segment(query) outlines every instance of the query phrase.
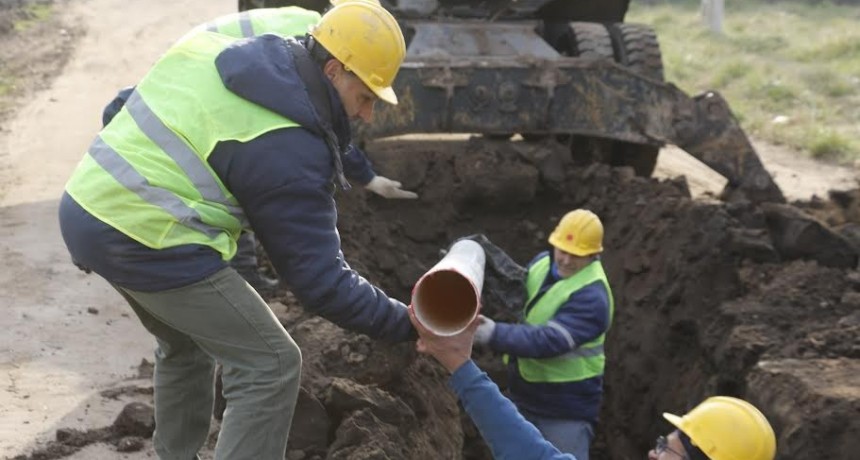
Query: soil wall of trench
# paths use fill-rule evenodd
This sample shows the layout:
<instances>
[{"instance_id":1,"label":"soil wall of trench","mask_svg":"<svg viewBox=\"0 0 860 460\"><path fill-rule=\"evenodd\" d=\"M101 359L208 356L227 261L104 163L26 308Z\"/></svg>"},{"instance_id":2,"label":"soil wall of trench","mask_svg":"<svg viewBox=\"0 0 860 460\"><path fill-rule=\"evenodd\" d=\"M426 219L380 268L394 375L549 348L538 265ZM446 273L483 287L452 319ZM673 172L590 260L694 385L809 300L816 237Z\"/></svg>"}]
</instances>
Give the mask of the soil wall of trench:
<instances>
[{"instance_id":1,"label":"soil wall of trench","mask_svg":"<svg viewBox=\"0 0 860 460\"><path fill-rule=\"evenodd\" d=\"M482 232L522 265L547 246L546 238L564 212L584 206L600 215L606 230L603 259L616 299L615 321L608 335L605 397L592 455L595 460L644 458L655 437L670 430L661 412L683 413L706 397L717 394L743 397L758 406L770 420L778 436L778 459L853 459L860 450L860 274L856 273L860 212L860 192L852 191L793 205L760 205L692 200L684 180L660 181L635 177L631 169L571 165L565 148L554 144L491 142L476 138L469 141L381 141L368 146L377 171L420 193L419 201L385 200L360 189L338 193L339 223L344 252L351 265L394 297L407 301L414 282L440 259L440 252L461 236ZM334 459L490 459L490 453L446 386L447 374L430 358L416 355L413 343L384 344L344 330L303 310L289 292L283 291L269 304L304 352L302 385L286 458L293 460ZM119 451L140 449L152 430L152 409L138 404L127 406L113 426L86 432L58 430L56 443L25 458L61 458L94 441L113 443ZM505 375L500 357L476 348L475 359L504 389ZM516 321L517 312L485 294L484 313L498 320Z\"/></svg>"}]
</instances>

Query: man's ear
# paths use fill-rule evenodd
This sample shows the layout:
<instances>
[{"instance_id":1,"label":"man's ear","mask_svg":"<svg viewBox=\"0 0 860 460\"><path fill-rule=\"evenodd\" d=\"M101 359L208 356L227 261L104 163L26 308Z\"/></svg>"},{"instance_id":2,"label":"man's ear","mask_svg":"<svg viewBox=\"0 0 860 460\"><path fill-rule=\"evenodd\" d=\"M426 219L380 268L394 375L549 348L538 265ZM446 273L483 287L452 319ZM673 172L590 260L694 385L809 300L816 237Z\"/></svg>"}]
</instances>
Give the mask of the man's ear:
<instances>
[{"instance_id":1,"label":"man's ear","mask_svg":"<svg viewBox=\"0 0 860 460\"><path fill-rule=\"evenodd\" d=\"M335 59L330 59L323 65L323 72L332 82L336 79L339 74L342 67L341 63Z\"/></svg>"}]
</instances>

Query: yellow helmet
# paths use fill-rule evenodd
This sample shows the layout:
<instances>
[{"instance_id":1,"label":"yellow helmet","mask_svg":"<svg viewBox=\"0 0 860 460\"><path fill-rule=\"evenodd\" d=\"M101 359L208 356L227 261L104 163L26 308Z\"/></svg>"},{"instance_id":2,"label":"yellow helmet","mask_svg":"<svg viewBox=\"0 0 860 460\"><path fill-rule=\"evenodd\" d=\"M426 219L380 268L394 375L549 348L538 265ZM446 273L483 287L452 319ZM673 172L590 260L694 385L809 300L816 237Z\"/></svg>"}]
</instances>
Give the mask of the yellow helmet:
<instances>
[{"instance_id":1,"label":"yellow helmet","mask_svg":"<svg viewBox=\"0 0 860 460\"><path fill-rule=\"evenodd\" d=\"M776 439L773 429L763 414L753 405L743 400L731 397L719 396L708 398L682 417L666 413L662 414L666 419L689 437L693 444L712 460L773 460L776 450Z\"/></svg>"},{"instance_id":2,"label":"yellow helmet","mask_svg":"<svg viewBox=\"0 0 860 460\"><path fill-rule=\"evenodd\" d=\"M340 4L352 1L363 1L371 3L376 5L380 5L381 4L379 0L330 0L329 2L332 6L336 6Z\"/></svg>"},{"instance_id":3,"label":"yellow helmet","mask_svg":"<svg viewBox=\"0 0 860 460\"><path fill-rule=\"evenodd\" d=\"M603 226L597 215L590 211L582 209L577 209L566 214L549 237L548 241L553 246L568 253L578 256L587 256L603 252L602 242L604 233Z\"/></svg>"},{"instance_id":4,"label":"yellow helmet","mask_svg":"<svg viewBox=\"0 0 860 460\"><path fill-rule=\"evenodd\" d=\"M367 85L380 99L391 104L397 104L397 98L391 86L404 59L406 52L405 39L395 18L381 6L371 1L342 1L324 14L318 24L312 28L310 34L335 58Z\"/></svg>"}]
</instances>

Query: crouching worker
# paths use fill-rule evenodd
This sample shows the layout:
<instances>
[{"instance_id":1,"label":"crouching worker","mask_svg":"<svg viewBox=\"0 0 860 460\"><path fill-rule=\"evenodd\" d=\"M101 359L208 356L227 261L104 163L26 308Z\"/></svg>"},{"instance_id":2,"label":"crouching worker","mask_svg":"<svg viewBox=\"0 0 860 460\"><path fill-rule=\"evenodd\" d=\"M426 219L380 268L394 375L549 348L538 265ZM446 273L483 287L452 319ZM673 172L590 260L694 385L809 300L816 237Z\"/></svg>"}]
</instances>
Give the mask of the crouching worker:
<instances>
[{"instance_id":1,"label":"crouching worker","mask_svg":"<svg viewBox=\"0 0 860 460\"><path fill-rule=\"evenodd\" d=\"M223 393L228 403L214 455L216 459L283 460L298 392L301 366L301 351L261 298L229 264L243 230L254 230L282 279L306 308L348 329L393 342L414 338L405 305L381 292L348 266L341 251L333 193L336 185L345 186L341 158L350 144L350 119L371 120L376 99L393 104L398 101L391 85L405 56L405 40L394 16L371 2L345 2L328 11L306 39L298 40L268 34L241 40L211 32L197 33L170 48L135 87L127 102L95 139L66 186L59 209L62 235L75 263L101 275L118 290L156 341L154 384L156 429L152 443L160 459L194 459L207 437L213 402L213 374L216 360L223 365Z\"/></svg>"},{"instance_id":2,"label":"crouching worker","mask_svg":"<svg viewBox=\"0 0 860 460\"><path fill-rule=\"evenodd\" d=\"M419 335L417 351L433 356L451 375L449 383L490 448L495 459L503 460L577 460L575 456L561 451L545 439L538 429L518 412L515 405L501 394L500 390L471 359L472 345L479 320L475 320L466 330L457 335L444 337L433 334L419 323L410 307L410 317ZM665 436L658 438L656 445L648 454L648 460L773 460L776 450L775 435L768 421L760 411L747 402L736 398L719 396L709 398L682 417L669 414L663 416L677 428Z\"/></svg>"},{"instance_id":3,"label":"crouching worker","mask_svg":"<svg viewBox=\"0 0 860 460\"><path fill-rule=\"evenodd\" d=\"M475 342L505 355L511 396L521 413L540 430L544 437L564 452L572 454L579 460L587 460L601 404L605 363L604 340L613 318L614 304L611 289L600 259L603 248L604 228L597 215L585 209L578 209L565 214L547 240L551 248L536 256L529 266L525 280L526 296L522 324L497 323L482 315Z\"/></svg>"}]
</instances>

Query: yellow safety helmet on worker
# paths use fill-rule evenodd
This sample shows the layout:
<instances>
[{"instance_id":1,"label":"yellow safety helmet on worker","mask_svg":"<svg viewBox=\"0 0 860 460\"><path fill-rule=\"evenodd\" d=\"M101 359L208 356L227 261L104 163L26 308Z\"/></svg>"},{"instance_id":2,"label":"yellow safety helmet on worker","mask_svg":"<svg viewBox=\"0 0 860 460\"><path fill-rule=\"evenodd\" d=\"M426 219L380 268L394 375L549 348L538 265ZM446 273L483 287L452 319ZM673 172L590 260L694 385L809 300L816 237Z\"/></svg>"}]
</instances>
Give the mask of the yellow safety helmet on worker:
<instances>
[{"instance_id":1,"label":"yellow safety helmet on worker","mask_svg":"<svg viewBox=\"0 0 860 460\"><path fill-rule=\"evenodd\" d=\"M662 414L668 421L689 437L692 444L700 450L711 460L773 460L776 450L776 440L774 432L766 418L755 406L741 399L723 396L709 397L682 417L667 413Z\"/></svg>"},{"instance_id":2,"label":"yellow safety helmet on worker","mask_svg":"<svg viewBox=\"0 0 860 460\"><path fill-rule=\"evenodd\" d=\"M603 226L598 216L592 212L584 209L577 209L566 214L549 237L548 242L556 248L572 255L584 257L600 253L604 250L602 244L604 233Z\"/></svg>"},{"instance_id":3,"label":"yellow safety helmet on worker","mask_svg":"<svg viewBox=\"0 0 860 460\"><path fill-rule=\"evenodd\" d=\"M330 0L330 4L334 7L344 3L353 2L365 2L370 3L381 6L381 4L379 0Z\"/></svg>"},{"instance_id":4,"label":"yellow safety helmet on worker","mask_svg":"<svg viewBox=\"0 0 860 460\"><path fill-rule=\"evenodd\" d=\"M405 39L397 21L391 14L376 2L365 0L346 0L331 3L336 5L326 12L318 24L311 29L310 35L349 71L355 74L374 94L387 103L397 104L397 97L391 86L406 55Z\"/></svg>"}]
</instances>

